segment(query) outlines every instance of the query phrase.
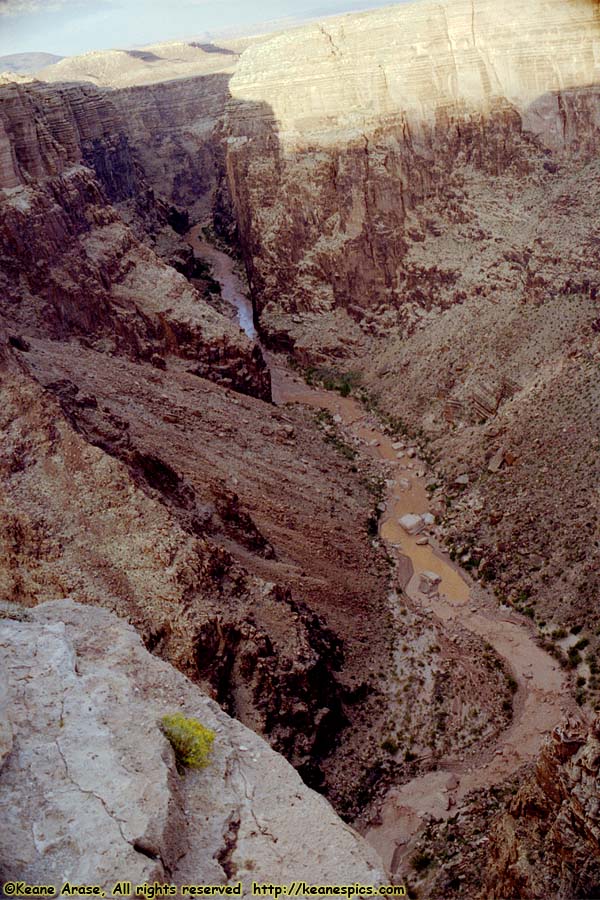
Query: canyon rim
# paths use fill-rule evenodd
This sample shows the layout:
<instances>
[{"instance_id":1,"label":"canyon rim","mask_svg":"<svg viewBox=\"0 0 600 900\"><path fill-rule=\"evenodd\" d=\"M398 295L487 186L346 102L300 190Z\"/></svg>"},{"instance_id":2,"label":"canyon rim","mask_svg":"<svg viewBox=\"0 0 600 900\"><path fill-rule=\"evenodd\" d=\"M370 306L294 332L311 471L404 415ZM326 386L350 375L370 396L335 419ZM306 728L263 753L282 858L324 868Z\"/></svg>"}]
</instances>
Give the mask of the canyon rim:
<instances>
[{"instance_id":1,"label":"canyon rim","mask_svg":"<svg viewBox=\"0 0 600 900\"><path fill-rule=\"evenodd\" d=\"M292 885L295 896L312 896L305 886L355 886L425 899L600 898L600 73L600 4L594 0L417 0L246 37L159 42L133 50L92 51L77 57L13 53L0 80L0 430L0 880L1 884L98 884L110 897L115 882L220 885ZM192 769L166 722L180 713L187 742L201 734L213 748L207 765Z\"/></svg>"}]
</instances>

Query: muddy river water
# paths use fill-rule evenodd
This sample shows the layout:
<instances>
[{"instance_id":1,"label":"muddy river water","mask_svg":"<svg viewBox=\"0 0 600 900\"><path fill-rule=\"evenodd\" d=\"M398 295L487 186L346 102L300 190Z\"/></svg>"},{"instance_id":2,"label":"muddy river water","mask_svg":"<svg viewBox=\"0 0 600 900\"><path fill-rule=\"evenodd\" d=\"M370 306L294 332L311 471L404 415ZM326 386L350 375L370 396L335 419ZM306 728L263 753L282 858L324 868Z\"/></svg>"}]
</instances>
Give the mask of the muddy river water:
<instances>
[{"instance_id":1,"label":"muddy river water","mask_svg":"<svg viewBox=\"0 0 600 900\"><path fill-rule=\"evenodd\" d=\"M387 483L386 509L380 521L380 538L405 572L409 561L406 593L416 605L426 606L439 621L449 626L454 622L492 645L507 664L517 682L513 720L491 749L477 759L460 757L443 759L436 770L391 788L384 801L379 823L368 828L364 836L380 853L390 872L401 869L426 816L431 815L442 819L452 815L469 791L500 783L537 755L544 739L572 706L566 680L556 661L535 644L533 625L478 589L475 596L469 579L431 539L425 546L418 536L409 536L399 524L399 518L408 513L422 514L428 511L425 467L418 459L393 446L393 441L355 399L307 386L281 359L264 353L271 368L274 402L278 404L295 403L331 411L340 427L359 441L363 452L381 461ZM234 305L241 328L251 337L255 337L251 303L245 295L243 281L236 273L233 259L196 237L190 241L196 252L212 264L214 277L221 283L223 298ZM419 592L419 574L430 570L442 577L438 597L426 597Z\"/></svg>"}]
</instances>

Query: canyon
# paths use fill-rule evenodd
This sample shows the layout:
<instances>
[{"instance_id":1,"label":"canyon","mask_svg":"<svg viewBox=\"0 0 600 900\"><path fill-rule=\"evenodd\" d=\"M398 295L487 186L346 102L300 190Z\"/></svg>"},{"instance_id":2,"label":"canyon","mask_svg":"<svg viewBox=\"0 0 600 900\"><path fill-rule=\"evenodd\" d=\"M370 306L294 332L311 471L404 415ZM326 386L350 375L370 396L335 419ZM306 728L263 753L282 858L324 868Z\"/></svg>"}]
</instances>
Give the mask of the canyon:
<instances>
[{"instance_id":1,"label":"canyon","mask_svg":"<svg viewBox=\"0 0 600 900\"><path fill-rule=\"evenodd\" d=\"M0 76L0 585L0 642L9 700L0 705L0 790L15 812L0 845L0 872L10 878L56 877L85 791L101 798L82 831L80 858L93 850L86 837L107 813L109 867L131 866L141 879L233 881L253 870L260 881L396 883L423 897L594 897L600 884L597 784L600 693L598 430L600 341L598 244L600 8L595 0L418 1L217 45L178 42L61 60L31 76ZM176 707L207 722L218 734L215 766L181 779L156 720ZM49 806L36 829L58 820L56 843L25 839L19 821L35 793L51 791L52 778L35 761L61 747L71 808ZM131 782L132 796L156 789L161 805L152 816L144 801L128 816L101 771L136 745L156 787ZM105 727L110 730L84 788L75 745ZM41 648L27 674L21 657L32 642ZM42 666L42 654L61 661L57 680ZM399 522L406 515L424 518L413 536ZM88 681L93 702L89 716L80 710Z\"/></svg>"}]
</instances>

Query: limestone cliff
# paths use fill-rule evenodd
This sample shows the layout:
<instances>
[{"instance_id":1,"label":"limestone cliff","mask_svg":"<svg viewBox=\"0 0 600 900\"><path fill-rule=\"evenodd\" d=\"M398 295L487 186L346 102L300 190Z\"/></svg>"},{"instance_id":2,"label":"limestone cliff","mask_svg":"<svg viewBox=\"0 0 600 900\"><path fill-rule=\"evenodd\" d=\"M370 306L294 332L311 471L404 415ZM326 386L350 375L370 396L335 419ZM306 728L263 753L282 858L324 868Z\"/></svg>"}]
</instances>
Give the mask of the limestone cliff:
<instances>
[{"instance_id":1,"label":"limestone cliff","mask_svg":"<svg viewBox=\"0 0 600 900\"><path fill-rule=\"evenodd\" d=\"M423 309L448 306L478 276L471 270L461 274L443 253L435 266L428 252L431 234L446 228L425 210L424 203L444 198L458 219L474 218L468 185L462 192L459 172L466 163L494 178L509 170L521 174L532 167L528 157L534 147L543 163L545 154L594 154L599 123L594 85L599 76L600 15L595 0L539 0L525 5L513 0L501 7L492 0L424 1L307 26L246 50L230 83L228 164L251 280L266 332L277 327L282 311L316 313L338 310L361 322L368 310L386 310L388 323L410 316L410 301ZM303 329L291 329L301 347Z\"/></svg>"},{"instance_id":2,"label":"limestone cliff","mask_svg":"<svg viewBox=\"0 0 600 900\"><path fill-rule=\"evenodd\" d=\"M100 884L109 893L116 881L226 884L244 881L244 895L251 895L251 881L279 883L302 879L317 884L343 881L375 885L386 881L378 856L359 836L341 822L326 801L305 787L297 773L260 738L224 713L181 674L147 653L134 629L106 611L65 601L44 604L29 612L5 604L0 621L0 663L5 674L5 702L0 707L0 789L3 799L3 827L0 834L0 879L57 885L59 891L64 882ZM174 754L160 727L161 717L175 711L197 719L215 732L214 752L207 768L182 774L176 768Z\"/></svg>"}]
</instances>

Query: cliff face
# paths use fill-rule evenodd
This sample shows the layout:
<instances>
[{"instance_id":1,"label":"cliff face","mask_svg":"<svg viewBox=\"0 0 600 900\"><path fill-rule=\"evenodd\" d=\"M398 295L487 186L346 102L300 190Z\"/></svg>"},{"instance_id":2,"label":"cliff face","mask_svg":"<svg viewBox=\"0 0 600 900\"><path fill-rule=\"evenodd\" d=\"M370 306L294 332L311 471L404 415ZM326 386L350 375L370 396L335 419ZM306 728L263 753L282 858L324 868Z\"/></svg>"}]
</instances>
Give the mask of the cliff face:
<instances>
[{"instance_id":1,"label":"cliff face","mask_svg":"<svg viewBox=\"0 0 600 900\"><path fill-rule=\"evenodd\" d=\"M375 851L339 820L327 802L305 787L297 773L259 737L228 716L172 667L148 654L133 628L108 612L67 601L44 604L30 612L5 604L0 622L0 658L6 678L0 714L0 786L5 804L4 826L0 838L0 871L2 879L56 885L59 891L64 882L100 884L110 894L116 881L227 884L245 880L244 895L250 895L250 881L277 883L303 879L310 883L334 883L342 871L345 881L376 885L386 880ZM210 764L203 770L178 773L172 749L160 728L161 717L177 712L195 718L216 734Z\"/></svg>"},{"instance_id":2,"label":"cliff face","mask_svg":"<svg viewBox=\"0 0 600 900\"><path fill-rule=\"evenodd\" d=\"M491 832L490 839L486 890L483 895L490 898L518 897L523 898L544 898L550 896L564 900L597 896L600 888L600 822L597 784L600 767L600 733L597 721L589 728L579 722L570 721L555 729L551 740L542 753L533 776L519 791Z\"/></svg>"},{"instance_id":3,"label":"cliff face","mask_svg":"<svg viewBox=\"0 0 600 900\"><path fill-rule=\"evenodd\" d=\"M593 0L498 4L477 0L473 3L414 3L308 26L246 51L229 85L227 164L244 251L265 339L310 363L356 372L384 410L421 432L448 483L467 472L470 484L438 498L454 545L493 580L502 598L535 600L528 610L551 631L560 624L576 627L587 619L596 631L598 504L586 488L598 477L594 420L600 399L597 297L600 291L597 231L600 13Z\"/></svg>"},{"instance_id":4,"label":"cliff face","mask_svg":"<svg viewBox=\"0 0 600 900\"><path fill-rule=\"evenodd\" d=\"M84 85L50 89L39 84L7 84L2 88L0 114L3 126L1 186L4 194L0 215L0 278L6 301L2 313L6 330L63 340L75 334L111 350L146 359L174 354L196 363L199 372L261 397L270 397L269 377L260 353L229 320L214 311L184 277L162 263L146 241L142 243L120 215L118 204L130 204L139 217L149 216L166 228L166 205L155 199L139 162L135 157L118 111L105 94Z\"/></svg>"},{"instance_id":5,"label":"cliff face","mask_svg":"<svg viewBox=\"0 0 600 900\"><path fill-rule=\"evenodd\" d=\"M541 167L546 154L595 153L598 123L595 91L600 25L597 3L587 0L498 5L489 0L470 3L417 3L308 26L246 51L230 83L228 163L254 289L267 333L281 311L319 313L340 308L358 320L379 307L405 320L409 305L443 308L473 280L474 271L461 275L451 266L426 264L426 247L419 247L442 222L428 222L425 201L446 199L456 218L471 218L469 190L455 195L464 167L493 179L509 169L517 177L530 172L532 150Z\"/></svg>"},{"instance_id":6,"label":"cliff face","mask_svg":"<svg viewBox=\"0 0 600 900\"><path fill-rule=\"evenodd\" d=\"M114 91L110 95L146 175L154 190L170 202L187 211L191 221L209 221L215 217L217 227L226 232L234 227L225 175L224 154L221 137L223 111L229 96L230 73L216 73L206 76Z\"/></svg>"}]
</instances>

